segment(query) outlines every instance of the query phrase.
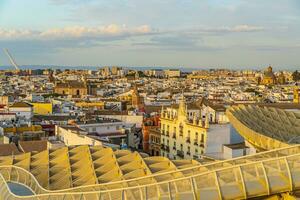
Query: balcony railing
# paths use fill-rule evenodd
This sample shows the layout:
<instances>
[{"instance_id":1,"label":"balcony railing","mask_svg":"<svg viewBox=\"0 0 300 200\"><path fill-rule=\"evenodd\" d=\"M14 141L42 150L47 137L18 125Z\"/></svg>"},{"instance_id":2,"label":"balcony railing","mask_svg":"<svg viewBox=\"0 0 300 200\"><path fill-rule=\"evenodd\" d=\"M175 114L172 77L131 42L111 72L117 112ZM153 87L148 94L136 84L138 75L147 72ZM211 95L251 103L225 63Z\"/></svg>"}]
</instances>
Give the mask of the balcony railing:
<instances>
[{"instance_id":1,"label":"balcony railing","mask_svg":"<svg viewBox=\"0 0 300 200\"><path fill-rule=\"evenodd\" d=\"M169 146L165 146L165 151L170 152L170 150Z\"/></svg>"},{"instance_id":2,"label":"balcony railing","mask_svg":"<svg viewBox=\"0 0 300 200\"><path fill-rule=\"evenodd\" d=\"M194 139L194 145L198 145L198 139Z\"/></svg>"},{"instance_id":3,"label":"balcony railing","mask_svg":"<svg viewBox=\"0 0 300 200\"><path fill-rule=\"evenodd\" d=\"M187 143L191 143L190 137L187 137L186 140Z\"/></svg>"},{"instance_id":4,"label":"balcony railing","mask_svg":"<svg viewBox=\"0 0 300 200\"><path fill-rule=\"evenodd\" d=\"M165 135L165 130L161 130L161 135Z\"/></svg>"},{"instance_id":5,"label":"balcony railing","mask_svg":"<svg viewBox=\"0 0 300 200\"><path fill-rule=\"evenodd\" d=\"M191 152L189 151L188 150L187 155L191 155Z\"/></svg>"},{"instance_id":6,"label":"balcony railing","mask_svg":"<svg viewBox=\"0 0 300 200\"><path fill-rule=\"evenodd\" d=\"M169 131L166 131L166 136L169 136Z\"/></svg>"},{"instance_id":7,"label":"balcony railing","mask_svg":"<svg viewBox=\"0 0 300 200\"><path fill-rule=\"evenodd\" d=\"M184 152L180 150L177 150L177 156L182 157L180 158L184 158Z\"/></svg>"},{"instance_id":8,"label":"balcony railing","mask_svg":"<svg viewBox=\"0 0 300 200\"><path fill-rule=\"evenodd\" d=\"M172 138L175 139L176 139L176 133L173 133Z\"/></svg>"}]
</instances>

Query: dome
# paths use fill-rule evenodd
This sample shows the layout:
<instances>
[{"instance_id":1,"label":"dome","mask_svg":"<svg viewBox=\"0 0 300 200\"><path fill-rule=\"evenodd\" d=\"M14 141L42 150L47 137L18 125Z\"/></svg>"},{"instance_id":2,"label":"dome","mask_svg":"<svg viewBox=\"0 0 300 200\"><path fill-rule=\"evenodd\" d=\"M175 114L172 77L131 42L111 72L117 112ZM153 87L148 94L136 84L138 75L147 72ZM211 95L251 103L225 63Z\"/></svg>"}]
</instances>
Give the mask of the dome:
<instances>
[{"instance_id":1,"label":"dome","mask_svg":"<svg viewBox=\"0 0 300 200\"><path fill-rule=\"evenodd\" d=\"M271 66L270 66L265 70L264 74L264 78L275 78L275 76L273 72L273 70Z\"/></svg>"}]
</instances>

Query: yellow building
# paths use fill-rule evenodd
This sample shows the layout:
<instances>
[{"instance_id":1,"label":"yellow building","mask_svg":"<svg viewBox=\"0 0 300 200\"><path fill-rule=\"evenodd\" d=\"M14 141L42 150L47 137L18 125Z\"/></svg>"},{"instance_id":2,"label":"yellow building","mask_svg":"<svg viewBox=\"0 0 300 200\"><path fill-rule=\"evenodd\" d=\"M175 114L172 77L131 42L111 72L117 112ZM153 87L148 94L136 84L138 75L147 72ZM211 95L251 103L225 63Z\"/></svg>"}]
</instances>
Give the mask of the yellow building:
<instances>
[{"instance_id":1,"label":"yellow building","mask_svg":"<svg viewBox=\"0 0 300 200\"><path fill-rule=\"evenodd\" d=\"M53 110L53 106L52 103L39 102L37 103L31 103L32 106L33 104L33 110L34 114L43 115L52 114Z\"/></svg>"},{"instance_id":2,"label":"yellow building","mask_svg":"<svg viewBox=\"0 0 300 200\"><path fill-rule=\"evenodd\" d=\"M77 102L76 101L75 106L82 108L95 108L99 110L105 109L104 108L104 102Z\"/></svg>"},{"instance_id":3,"label":"yellow building","mask_svg":"<svg viewBox=\"0 0 300 200\"><path fill-rule=\"evenodd\" d=\"M294 91L294 98L293 102L296 103L300 103L300 88L297 86L295 86Z\"/></svg>"},{"instance_id":4,"label":"yellow building","mask_svg":"<svg viewBox=\"0 0 300 200\"><path fill-rule=\"evenodd\" d=\"M209 126L208 116L207 116L204 123L201 118L194 113L193 120L189 120L187 115L186 104L183 96L180 102L178 110L173 108L162 109L161 116L161 155L168 157L172 159L178 159L182 158L189 159L194 159L198 158L205 153L205 149L207 138L207 133Z\"/></svg>"},{"instance_id":5,"label":"yellow building","mask_svg":"<svg viewBox=\"0 0 300 200\"><path fill-rule=\"evenodd\" d=\"M276 77L273 72L273 70L271 66L269 66L264 72L263 78L262 80L262 84L265 85L275 85L276 83Z\"/></svg>"},{"instance_id":6,"label":"yellow building","mask_svg":"<svg viewBox=\"0 0 300 200\"><path fill-rule=\"evenodd\" d=\"M11 127L3 128L3 134L11 133L16 134L21 134L27 132L35 132L42 131L42 127L39 125L34 125L30 126L26 126L16 127Z\"/></svg>"}]
</instances>

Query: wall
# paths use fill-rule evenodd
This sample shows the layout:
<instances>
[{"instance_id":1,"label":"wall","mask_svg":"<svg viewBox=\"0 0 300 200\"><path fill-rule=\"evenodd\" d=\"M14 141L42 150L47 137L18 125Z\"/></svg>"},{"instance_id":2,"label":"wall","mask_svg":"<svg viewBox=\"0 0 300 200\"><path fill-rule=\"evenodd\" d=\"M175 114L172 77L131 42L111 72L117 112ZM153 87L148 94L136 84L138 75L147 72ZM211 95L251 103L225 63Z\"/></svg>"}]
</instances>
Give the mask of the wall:
<instances>
[{"instance_id":1,"label":"wall","mask_svg":"<svg viewBox=\"0 0 300 200\"><path fill-rule=\"evenodd\" d=\"M66 146L79 145L83 145L102 146L102 142L99 141L91 138L85 135L81 134L79 134L70 130L63 128L64 127L55 126L55 135L59 137L60 140L64 142Z\"/></svg>"},{"instance_id":2,"label":"wall","mask_svg":"<svg viewBox=\"0 0 300 200\"><path fill-rule=\"evenodd\" d=\"M33 110L34 114L44 115L51 114L52 114L53 110L53 106L52 103L31 103L32 106L33 104Z\"/></svg>"}]
</instances>

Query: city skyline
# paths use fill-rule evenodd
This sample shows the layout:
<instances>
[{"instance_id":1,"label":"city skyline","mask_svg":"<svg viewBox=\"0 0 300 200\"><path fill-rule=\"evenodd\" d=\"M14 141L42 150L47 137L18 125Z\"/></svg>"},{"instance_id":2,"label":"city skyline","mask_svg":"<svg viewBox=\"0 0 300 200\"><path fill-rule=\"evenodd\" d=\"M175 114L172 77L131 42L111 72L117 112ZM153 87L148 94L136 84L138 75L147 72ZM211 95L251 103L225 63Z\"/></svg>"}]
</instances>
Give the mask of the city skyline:
<instances>
[{"instance_id":1,"label":"city skyline","mask_svg":"<svg viewBox=\"0 0 300 200\"><path fill-rule=\"evenodd\" d=\"M300 48L299 43L300 21L299 14L300 4L296 0L262 1L231 0L227 1L216 0L190 1L150 1L101 1L55 0L27 1L5 0L0 2L0 47L10 49L19 65L34 65L97 66L101 65L140 66L183 66L187 68L228 66L233 69L238 69L242 66L248 68L255 66L262 68L270 64L279 71L282 67L294 70L298 68ZM3 52L0 52L0 66L9 65L9 61Z\"/></svg>"}]
</instances>

